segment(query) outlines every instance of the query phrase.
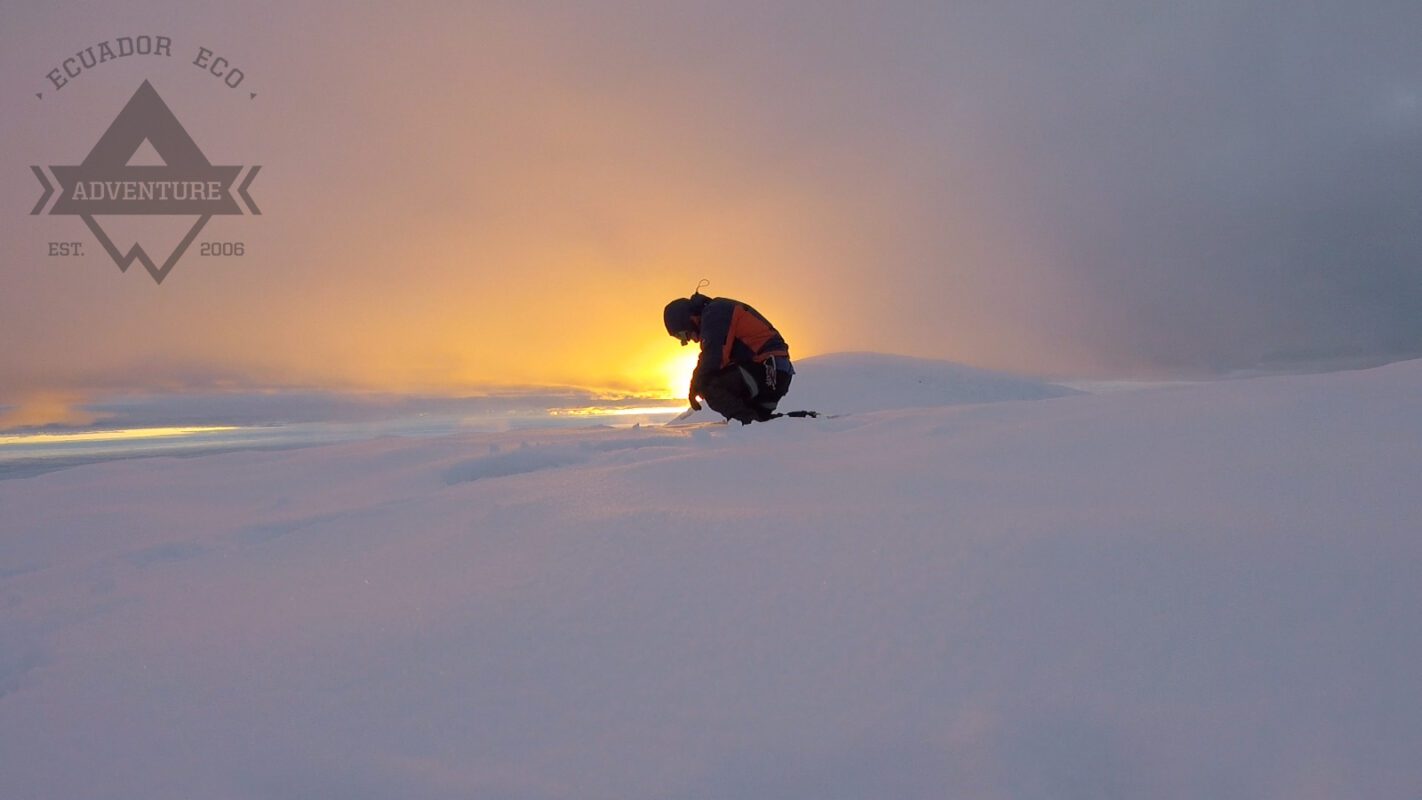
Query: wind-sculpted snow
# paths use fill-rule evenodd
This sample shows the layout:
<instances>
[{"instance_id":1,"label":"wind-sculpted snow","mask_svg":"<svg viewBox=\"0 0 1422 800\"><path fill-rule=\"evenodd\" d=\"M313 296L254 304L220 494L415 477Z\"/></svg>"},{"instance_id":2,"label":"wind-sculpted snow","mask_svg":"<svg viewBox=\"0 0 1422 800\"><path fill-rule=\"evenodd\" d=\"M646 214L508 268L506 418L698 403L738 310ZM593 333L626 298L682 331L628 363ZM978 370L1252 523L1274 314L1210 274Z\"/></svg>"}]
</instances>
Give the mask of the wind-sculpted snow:
<instances>
[{"instance_id":1,"label":"wind-sculpted snow","mask_svg":"<svg viewBox=\"0 0 1422 800\"><path fill-rule=\"evenodd\" d=\"M452 484L488 478L527 473L584 463L596 454L618 450L657 446L668 446L673 443L666 435L656 437L626 438L612 438L602 441L584 439L575 445L553 445L531 446L525 441L512 451L502 451L497 444L491 444L487 455L457 463L446 469L444 475L445 483Z\"/></svg>"},{"instance_id":2,"label":"wind-sculpted snow","mask_svg":"<svg viewBox=\"0 0 1422 800\"><path fill-rule=\"evenodd\" d=\"M1240 381L1105 395L865 413L836 419L689 429L525 431L98 464L0 483L0 798L1062 798L1416 798L1422 790L1422 703L1419 557L1422 362L1360 372Z\"/></svg>"}]
</instances>

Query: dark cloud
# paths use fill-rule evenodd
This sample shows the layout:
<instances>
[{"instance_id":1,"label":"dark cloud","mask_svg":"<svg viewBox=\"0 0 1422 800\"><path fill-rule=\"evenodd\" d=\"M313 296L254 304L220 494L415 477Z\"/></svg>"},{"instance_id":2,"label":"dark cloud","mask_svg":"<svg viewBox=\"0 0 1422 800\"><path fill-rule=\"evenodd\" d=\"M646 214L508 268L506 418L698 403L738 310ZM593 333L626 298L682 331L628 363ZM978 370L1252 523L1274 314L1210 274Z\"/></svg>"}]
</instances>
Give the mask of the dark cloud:
<instances>
[{"instance_id":1,"label":"dark cloud","mask_svg":"<svg viewBox=\"0 0 1422 800\"><path fill-rule=\"evenodd\" d=\"M1354 357L1393 358L1422 354L1422 106L1422 57L1404 32L1422 24L1422 5L1294 3L1285 6L1238 4L1158 11L1147 24L1127 20L1085 32L1094 67L1064 75L1063 108L1045 117L1045 133L1018 146L1043 176L1035 211L1052 231L1049 268L1067 273L1093 325L1076 332L1111 360L1167 369L1231 368Z\"/></svg>"}]
</instances>

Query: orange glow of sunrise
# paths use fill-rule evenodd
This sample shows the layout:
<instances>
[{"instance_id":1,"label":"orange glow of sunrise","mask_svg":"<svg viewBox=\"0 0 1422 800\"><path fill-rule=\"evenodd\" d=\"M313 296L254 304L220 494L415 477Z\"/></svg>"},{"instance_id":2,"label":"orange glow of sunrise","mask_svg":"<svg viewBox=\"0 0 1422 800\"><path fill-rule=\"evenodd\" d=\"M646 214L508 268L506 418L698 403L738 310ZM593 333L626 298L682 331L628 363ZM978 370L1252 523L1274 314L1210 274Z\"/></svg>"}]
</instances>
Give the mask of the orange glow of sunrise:
<instances>
[{"instance_id":1,"label":"orange glow of sunrise","mask_svg":"<svg viewBox=\"0 0 1422 800\"><path fill-rule=\"evenodd\" d=\"M675 399L681 399L687 397L690 380L697 363L698 351L694 348L684 348L664 363L662 371L663 383L666 398Z\"/></svg>"},{"instance_id":2,"label":"orange glow of sunrise","mask_svg":"<svg viewBox=\"0 0 1422 800\"><path fill-rule=\"evenodd\" d=\"M646 375L632 378L635 382L649 388L642 391L632 391L608 392L609 396L630 396L652 401L665 400L680 400L677 405L596 406L555 410L551 412L556 416L562 415L631 416L673 414L686 410L686 400L690 379L696 365L698 352L693 349L689 352L684 351L675 353L662 362L656 370Z\"/></svg>"},{"instance_id":3,"label":"orange glow of sunrise","mask_svg":"<svg viewBox=\"0 0 1422 800\"><path fill-rule=\"evenodd\" d=\"M636 406L618 407L596 406L550 410L550 415L555 416L644 416L673 415L686 410L685 404L676 406Z\"/></svg>"},{"instance_id":4,"label":"orange glow of sunrise","mask_svg":"<svg viewBox=\"0 0 1422 800\"><path fill-rule=\"evenodd\" d=\"M204 433L235 430L235 426L205 426L201 427L163 427L107 430L54 434L34 434L0 435L0 446L17 445L69 443L138 440L181 437Z\"/></svg>"}]
</instances>

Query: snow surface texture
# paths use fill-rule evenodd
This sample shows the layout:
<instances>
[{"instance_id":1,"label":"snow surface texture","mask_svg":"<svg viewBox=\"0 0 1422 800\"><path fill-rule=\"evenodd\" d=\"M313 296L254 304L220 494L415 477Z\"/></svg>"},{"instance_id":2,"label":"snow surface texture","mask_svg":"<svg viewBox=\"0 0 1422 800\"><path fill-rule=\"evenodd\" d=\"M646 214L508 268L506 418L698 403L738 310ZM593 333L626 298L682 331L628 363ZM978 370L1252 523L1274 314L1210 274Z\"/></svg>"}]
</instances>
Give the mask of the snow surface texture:
<instances>
[{"instance_id":1,"label":"snow surface texture","mask_svg":"<svg viewBox=\"0 0 1422 800\"><path fill-rule=\"evenodd\" d=\"M1104 395L869 413L829 420L688 429L530 431L98 464L0 484L0 797L11 798L1229 798L1422 797L1421 493L1422 361L1351 373L1258 379Z\"/></svg>"}]
</instances>

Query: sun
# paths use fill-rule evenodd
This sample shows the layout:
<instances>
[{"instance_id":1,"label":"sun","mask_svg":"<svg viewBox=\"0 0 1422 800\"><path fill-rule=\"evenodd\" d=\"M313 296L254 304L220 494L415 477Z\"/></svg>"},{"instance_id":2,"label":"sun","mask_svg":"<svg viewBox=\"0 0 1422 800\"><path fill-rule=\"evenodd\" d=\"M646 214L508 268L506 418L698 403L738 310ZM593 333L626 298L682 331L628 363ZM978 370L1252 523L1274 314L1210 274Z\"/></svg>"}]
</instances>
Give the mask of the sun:
<instances>
[{"instance_id":1,"label":"sun","mask_svg":"<svg viewBox=\"0 0 1422 800\"><path fill-rule=\"evenodd\" d=\"M681 399L687 396L689 384L697 363L699 353L695 349L688 352L680 352L666 361L661 371L664 381L663 385L664 397L671 399Z\"/></svg>"}]
</instances>

